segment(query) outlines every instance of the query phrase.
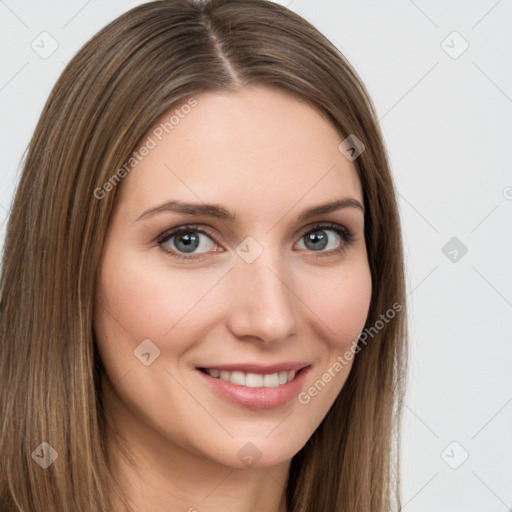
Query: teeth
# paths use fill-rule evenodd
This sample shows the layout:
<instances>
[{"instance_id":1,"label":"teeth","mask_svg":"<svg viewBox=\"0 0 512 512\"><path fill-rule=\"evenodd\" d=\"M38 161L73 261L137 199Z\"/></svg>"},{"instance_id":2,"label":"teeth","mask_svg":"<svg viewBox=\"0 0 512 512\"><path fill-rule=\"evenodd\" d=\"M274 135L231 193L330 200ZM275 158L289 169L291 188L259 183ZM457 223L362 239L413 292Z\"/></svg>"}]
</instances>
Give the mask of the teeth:
<instances>
[{"instance_id":1,"label":"teeth","mask_svg":"<svg viewBox=\"0 0 512 512\"><path fill-rule=\"evenodd\" d=\"M283 371L278 374L278 376L279 384L281 385L286 383L288 380L288 373L287 371Z\"/></svg>"},{"instance_id":2,"label":"teeth","mask_svg":"<svg viewBox=\"0 0 512 512\"><path fill-rule=\"evenodd\" d=\"M256 374L252 373L248 373L245 378L245 386L250 387L263 387L264 384L263 375Z\"/></svg>"},{"instance_id":3,"label":"teeth","mask_svg":"<svg viewBox=\"0 0 512 512\"><path fill-rule=\"evenodd\" d=\"M233 371L232 373L231 371L231 376L230 381L234 384L245 386L246 384L246 377L244 373L239 371Z\"/></svg>"},{"instance_id":4,"label":"teeth","mask_svg":"<svg viewBox=\"0 0 512 512\"><path fill-rule=\"evenodd\" d=\"M239 385L253 388L260 387L277 387L291 381L296 376L296 371L284 371L277 373L263 375L254 373L247 373L239 371L235 371L231 372L217 369L206 369L206 373L212 377Z\"/></svg>"},{"instance_id":5,"label":"teeth","mask_svg":"<svg viewBox=\"0 0 512 512\"><path fill-rule=\"evenodd\" d=\"M270 374L264 375L263 382L264 387L275 387L279 386L279 380L277 372L276 373Z\"/></svg>"}]
</instances>

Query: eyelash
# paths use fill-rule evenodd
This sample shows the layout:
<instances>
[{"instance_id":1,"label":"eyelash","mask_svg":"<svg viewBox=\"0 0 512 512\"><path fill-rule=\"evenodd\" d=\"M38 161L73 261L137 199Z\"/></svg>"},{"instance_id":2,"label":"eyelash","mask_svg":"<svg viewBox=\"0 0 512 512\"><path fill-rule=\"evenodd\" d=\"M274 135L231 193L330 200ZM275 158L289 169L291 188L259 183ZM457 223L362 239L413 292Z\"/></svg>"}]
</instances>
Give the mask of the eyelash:
<instances>
[{"instance_id":1,"label":"eyelash","mask_svg":"<svg viewBox=\"0 0 512 512\"><path fill-rule=\"evenodd\" d=\"M164 252L175 258L182 260L192 260L199 259L206 254L202 253L195 255L187 255L164 248L164 244L172 238L181 234L192 232L201 233L209 237L219 246L214 234L204 226L200 226L195 224L185 225L163 233L158 237L157 242ZM342 240L342 244L340 248L328 251L308 251L313 253L315 257L322 257L344 252L353 242L355 237L347 228L336 223L320 222L310 227L299 237L302 238L309 233L324 229L332 230L338 234Z\"/></svg>"}]
</instances>

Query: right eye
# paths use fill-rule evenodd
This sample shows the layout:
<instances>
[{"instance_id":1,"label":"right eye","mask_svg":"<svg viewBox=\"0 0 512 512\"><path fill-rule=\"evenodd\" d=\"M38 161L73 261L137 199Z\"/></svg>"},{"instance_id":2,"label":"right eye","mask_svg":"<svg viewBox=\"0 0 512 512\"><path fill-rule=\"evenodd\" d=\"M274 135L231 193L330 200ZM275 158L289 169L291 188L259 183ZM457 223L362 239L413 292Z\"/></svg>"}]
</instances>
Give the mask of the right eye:
<instances>
[{"instance_id":1,"label":"right eye","mask_svg":"<svg viewBox=\"0 0 512 512\"><path fill-rule=\"evenodd\" d=\"M158 239L158 243L162 248L166 252L172 256L181 259L196 259L202 257L199 255L209 252L221 252L219 251L211 250L219 247L213 239L213 234L203 227L201 228L195 225L181 226L165 233ZM202 246L204 250L195 251Z\"/></svg>"}]
</instances>

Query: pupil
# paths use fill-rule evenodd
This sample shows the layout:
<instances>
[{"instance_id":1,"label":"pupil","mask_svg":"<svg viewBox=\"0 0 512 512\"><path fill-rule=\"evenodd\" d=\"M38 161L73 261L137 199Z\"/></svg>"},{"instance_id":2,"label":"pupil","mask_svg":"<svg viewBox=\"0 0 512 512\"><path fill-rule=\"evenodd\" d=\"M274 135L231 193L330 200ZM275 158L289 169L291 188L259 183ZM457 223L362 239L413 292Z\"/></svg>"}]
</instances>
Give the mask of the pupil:
<instances>
[{"instance_id":1,"label":"pupil","mask_svg":"<svg viewBox=\"0 0 512 512\"><path fill-rule=\"evenodd\" d=\"M180 251L185 252L192 252L198 247L199 241L199 237L195 234L191 233L187 233L181 235L177 237L177 241L175 245ZM183 245L182 247L178 247L181 242Z\"/></svg>"},{"instance_id":2,"label":"pupil","mask_svg":"<svg viewBox=\"0 0 512 512\"><path fill-rule=\"evenodd\" d=\"M306 241L306 246L308 246L308 242L313 242L313 243L312 247L308 247L308 248L312 248L313 250L318 249L322 249L326 247L327 243L327 236L326 236L324 231L315 231L317 232L310 233L307 240ZM315 245L316 242L320 242L320 243Z\"/></svg>"}]
</instances>

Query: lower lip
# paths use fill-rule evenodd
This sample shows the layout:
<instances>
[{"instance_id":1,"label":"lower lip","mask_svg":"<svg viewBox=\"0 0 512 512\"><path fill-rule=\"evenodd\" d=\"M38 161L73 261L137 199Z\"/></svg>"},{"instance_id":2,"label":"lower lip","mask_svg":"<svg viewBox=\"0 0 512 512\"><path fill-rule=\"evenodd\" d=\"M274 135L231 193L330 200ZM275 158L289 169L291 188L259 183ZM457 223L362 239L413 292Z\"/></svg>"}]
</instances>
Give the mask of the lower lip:
<instances>
[{"instance_id":1,"label":"lower lip","mask_svg":"<svg viewBox=\"0 0 512 512\"><path fill-rule=\"evenodd\" d=\"M305 379L310 367L308 366L297 372L293 380L277 387L262 387L254 388L238 385L216 378L210 376L201 370L197 370L207 383L212 388L221 396L225 399L235 404L254 409L268 409L280 406L288 402L298 395L303 386Z\"/></svg>"}]
</instances>

